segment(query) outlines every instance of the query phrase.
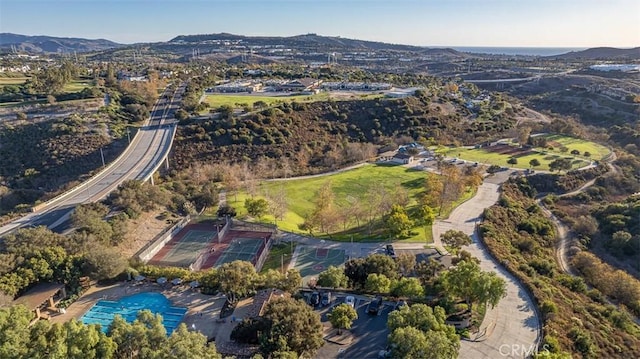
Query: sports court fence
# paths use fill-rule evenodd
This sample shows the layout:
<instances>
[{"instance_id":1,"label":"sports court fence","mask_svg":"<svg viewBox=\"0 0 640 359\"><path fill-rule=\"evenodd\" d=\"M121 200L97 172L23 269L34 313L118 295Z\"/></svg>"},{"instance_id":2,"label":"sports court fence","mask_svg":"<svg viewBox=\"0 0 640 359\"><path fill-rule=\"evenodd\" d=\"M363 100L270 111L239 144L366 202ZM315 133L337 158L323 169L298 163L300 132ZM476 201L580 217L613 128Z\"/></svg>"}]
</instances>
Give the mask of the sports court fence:
<instances>
[{"instance_id":1,"label":"sports court fence","mask_svg":"<svg viewBox=\"0 0 640 359\"><path fill-rule=\"evenodd\" d=\"M162 232L156 236L153 240L148 243L140 250L136 253L136 257L145 263L152 259L164 246L168 242L179 232L191 221L191 216L187 216L181 220L171 227L167 228Z\"/></svg>"},{"instance_id":2,"label":"sports court fence","mask_svg":"<svg viewBox=\"0 0 640 359\"><path fill-rule=\"evenodd\" d=\"M256 271L260 272L262 268L267 257L269 250L271 247L273 240L273 235L269 235L267 241L263 241L257 253L259 253L258 257L254 265L256 269Z\"/></svg>"}]
</instances>

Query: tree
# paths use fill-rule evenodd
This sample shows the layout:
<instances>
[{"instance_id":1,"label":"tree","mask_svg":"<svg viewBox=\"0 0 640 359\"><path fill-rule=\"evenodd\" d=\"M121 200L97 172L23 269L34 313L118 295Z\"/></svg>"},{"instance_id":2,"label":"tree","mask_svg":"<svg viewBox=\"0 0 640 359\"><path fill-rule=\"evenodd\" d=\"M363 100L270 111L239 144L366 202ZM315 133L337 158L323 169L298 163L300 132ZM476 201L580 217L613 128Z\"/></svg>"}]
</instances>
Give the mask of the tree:
<instances>
[{"instance_id":1,"label":"tree","mask_svg":"<svg viewBox=\"0 0 640 359\"><path fill-rule=\"evenodd\" d=\"M416 219L416 223L426 226L428 226L432 225L435 219L436 215L434 210L431 206L427 205L421 205L416 212L417 212Z\"/></svg>"},{"instance_id":2,"label":"tree","mask_svg":"<svg viewBox=\"0 0 640 359\"><path fill-rule=\"evenodd\" d=\"M396 263L397 261L399 271L402 276L408 276L412 274L416 265L416 256L411 253L400 253L396 258Z\"/></svg>"},{"instance_id":3,"label":"tree","mask_svg":"<svg viewBox=\"0 0 640 359\"><path fill-rule=\"evenodd\" d=\"M346 288L348 281L348 279L343 270L337 267L333 266L329 266L328 269L320 273L318 276L317 284L322 287L341 288Z\"/></svg>"},{"instance_id":4,"label":"tree","mask_svg":"<svg viewBox=\"0 0 640 359\"><path fill-rule=\"evenodd\" d=\"M342 334L342 329L350 329L352 325L353 320L357 319L358 317L356 310L352 307L343 302L341 305L335 306L331 312L327 315L330 322L334 328L338 329L338 334Z\"/></svg>"},{"instance_id":5,"label":"tree","mask_svg":"<svg viewBox=\"0 0 640 359\"><path fill-rule=\"evenodd\" d=\"M275 193L269 195L268 198L269 206L269 210L275 219L277 225L277 220L282 220L287 212L287 201L285 189L282 185Z\"/></svg>"},{"instance_id":6,"label":"tree","mask_svg":"<svg viewBox=\"0 0 640 359\"><path fill-rule=\"evenodd\" d=\"M391 286L391 280L382 274L372 273L367 276L365 284L365 290L372 293L377 293L384 294L389 293Z\"/></svg>"},{"instance_id":7,"label":"tree","mask_svg":"<svg viewBox=\"0 0 640 359\"><path fill-rule=\"evenodd\" d=\"M219 267L216 273L221 291L227 294L227 297L230 302L233 302L240 297L243 297L250 294L254 290L259 277L255 270L255 267L249 262L237 260L229 263L226 263Z\"/></svg>"},{"instance_id":8,"label":"tree","mask_svg":"<svg viewBox=\"0 0 640 359\"><path fill-rule=\"evenodd\" d=\"M442 274L442 280L445 291L450 295L461 297L465 301L471 313L473 303L489 303L494 307L506 294L506 282L501 278L497 277L496 272L481 272L479 264L473 261L460 261L457 266L450 269Z\"/></svg>"},{"instance_id":9,"label":"tree","mask_svg":"<svg viewBox=\"0 0 640 359\"><path fill-rule=\"evenodd\" d=\"M250 215L255 218L259 218L263 216L267 211L269 204L265 199L261 198L256 199L248 198L245 201L245 207Z\"/></svg>"},{"instance_id":10,"label":"tree","mask_svg":"<svg viewBox=\"0 0 640 359\"><path fill-rule=\"evenodd\" d=\"M540 161L536 158L534 158L529 161L530 168L531 167L537 167L541 165Z\"/></svg>"},{"instance_id":11,"label":"tree","mask_svg":"<svg viewBox=\"0 0 640 359\"><path fill-rule=\"evenodd\" d=\"M398 205L393 205L391 211L387 216L385 220L385 223L390 234L395 237L407 237L409 234L409 232L413 225L413 221L410 220L404 208Z\"/></svg>"},{"instance_id":12,"label":"tree","mask_svg":"<svg viewBox=\"0 0 640 359\"><path fill-rule=\"evenodd\" d=\"M373 254L366 257L364 264L365 273L365 281L368 274L373 273L381 274L385 275L388 279L394 279L398 277L398 265L396 261L389 256L381 254Z\"/></svg>"},{"instance_id":13,"label":"tree","mask_svg":"<svg viewBox=\"0 0 640 359\"><path fill-rule=\"evenodd\" d=\"M570 151L571 154L575 156L580 155L580 151L576 149L574 149Z\"/></svg>"},{"instance_id":14,"label":"tree","mask_svg":"<svg viewBox=\"0 0 640 359\"><path fill-rule=\"evenodd\" d=\"M416 264L415 271L417 276L420 280L423 285L426 285L432 282L435 277L446 267L438 261L433 258L429 258L428 261L423 261Z\"/></svg>"},{"instance_id":15,"label":"tree","mask_svg":"<svg viewBox=\"0 0 640 359\"><path fill-rule=\"evenodd\" d=\"M459 350L459 338L456 334L454 327L445 324L446 314L443 308L439 307L432 308L424 304L415 304L411 306L405 306L400 309L389 314L387 325L391 333L389 340L392 350L392 357L397 358L456 358Z\"/></svg>"},{"instance_id":16,"label":"tree","mask_svg":"<svg viewBox=\"0 0 640 359\"><path fill-rule=\"evenodd\" d=\"M391 290L391 295L396 297L413 298L418 298L424 296L424 289L421 283L418 278L412 277L404 277L392 283Z\"/></svg>"},{"instance_id":17,"label":"tree","mask_svg":"<svg viewBox=\"0 0 640 359\"><path fill-rule=\"evenodd\" d=\"M516 165L518 162L517 158L513 157L510 157L507 161L507 163L512 165Z\"/></svg>"},{"instance_id":18,"label":"tree","mask_svg":"<svg viewBox=\"0 0 640 359\"><path fill-rule=\"evenodd\" d=\"M334 228L337 223L337 212L334 204L335 196L330 181L326 181L320 189L316 192L315 201L315 208L305 219L303 227L311 232L318 228L321 232L328 233Z\"/></svg>"},{"instance_id":19,"label":"tree","mask_svg":"<svg viewBox=\"0 0 640 359\"><path fill-rule=\"evenodd\" d=\"M174 117L179 121L184 121L188 119L189 117L189 113L183 109L179 109L175 112Z\"/></svg>"},{"instance_id":20,"label":"tree","mask_svg":"<svg viewBox=\"0 0 640 359\"><path fill-rule=\"evenodd\" d=\"M127 262L118 249L104 246L95 243L88 252L84 255L88 272L97 280L114 278L125 270L127 266Z\"/></svg>"},{"instance_id":21,"label":"tree","mask_svg":"<svg viewBox=\"0 0 640 359\"><path fill-rule=\"evenodd\" d=\"M160 358L167 359L173 358L196 359L221 359L222 357L216 350L215 346L207 344L207 337L196 331L188 331L185 324L181 323L167 340L167 344L162 347L161 350Z\"/></svg>"},{"instance_id":22,"label":"tree","mask_svg":"<svg viewBox=\"0 0 640 359\"><path fill-rule=\"evenodd\" d=\"M531 128L526 126L522 127L517 128L517 140L521 147L528 143L531 132Z\"/></svg>"},{"instance_id":23,"label":"tree","mask_svg":"<svg viewBox=\"0 0 640 359\"><path fill-rule=\"evenodd\" d=\"M300 300L296 300L289 298L277 298L267 304L263 317L265 324L266 330L262 331L259 338L261 350L267 357L278 352L294 352L299 356L312 357L318 349L324 344L323 337L323 328L320 319L320 315L304 302Z\"/></svg>"},{"instance_id":24,"label":"tree","mask_svg":"<svg viewBox=\"0 0 640 359\"><path fill-rule=\"evenodd\" d=\"M549 166L550 171L551 171L558 170L556 171L565 170L570 170L572 166L571 161L570 159L564 158L558 158L550 163Z\"/></svg>"},{"instance_id":25,"label":"tree","mask_svg":"<svg viewBox=\"0 0 640 359\"><path fill-rule=\"evenodd\" d=\"M217 216L220 218L227 217L235 217L237 213L236 212L235 208L227 204L225 204L220 206L217 212Z\"/></svg>"},{"instance_id":26,"label":"tree","mask_svg":"<svg viewBox=\"0 0 640 359\"><path fill-rule=\"evenodd\" d=\"M448 246L451 247L453 252L457 253L462 246L466 245L470 245L472 242L471 238L463 232L458 230L447 230L441 237L442 242Z\"/></svg>"}]
</instances>

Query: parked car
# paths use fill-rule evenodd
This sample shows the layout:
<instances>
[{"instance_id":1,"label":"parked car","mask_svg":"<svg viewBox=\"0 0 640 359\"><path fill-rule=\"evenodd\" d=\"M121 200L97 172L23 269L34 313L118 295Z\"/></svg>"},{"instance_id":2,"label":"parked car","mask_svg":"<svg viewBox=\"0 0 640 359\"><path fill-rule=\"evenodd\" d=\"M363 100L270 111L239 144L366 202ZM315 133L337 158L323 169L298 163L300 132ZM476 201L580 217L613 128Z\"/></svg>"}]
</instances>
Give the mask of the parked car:
<instances>
[{"instance_id":1,"label":"parked car","mask_svg":"<svg viewBox=\"0 0 640 359\"><path fill-rule=\"evenodd\" d=\"M345 299L345 303L350 306L353 307L355 307L355 297L351 296L347 296Z\"/></svg>"},{"instance_id":2,"label":"parked car","mask_svg":"<svg viewBox=\"0 0 640 359\"><path fill-rule=\"evenodd\" d=\"M314 306L314 307L318 305L320 301L320 296L318 292L313 292L310 297L309 300L309 305Z\"/></svg>"},{"instance_id":3,"label":"parked car","mask_svg":"<svg viewBox=\"0 0 640 359\"><path fill-rule=\"evenodd\" d=\"M395 257L395 251L393 245L389 244L387 244L386 247L386 254L392 257Z\"/></svg>"},{"instance_id":4,"label":"parked car","mask_svg":"<svg viewBox=\"0 0 640 359\"><path fill-rule=\"evenodd\" d=\"M382 297L378 296L377 298L370 302L368 306L367 311L370 314L378 314L379 310L381 309L382 305L383 302Z\"/></svg>"},{"instance_id":5,"label":"parked car","mask_svg":"<svg viewBox=\"0 0 640 359\"><path fill-rule=\"evenodd\" d=\"M323 292L321 295L321 300L320 302L322 306L327 306L330 304L331 300L331 292Z\"/></svg>"}]
</instances>

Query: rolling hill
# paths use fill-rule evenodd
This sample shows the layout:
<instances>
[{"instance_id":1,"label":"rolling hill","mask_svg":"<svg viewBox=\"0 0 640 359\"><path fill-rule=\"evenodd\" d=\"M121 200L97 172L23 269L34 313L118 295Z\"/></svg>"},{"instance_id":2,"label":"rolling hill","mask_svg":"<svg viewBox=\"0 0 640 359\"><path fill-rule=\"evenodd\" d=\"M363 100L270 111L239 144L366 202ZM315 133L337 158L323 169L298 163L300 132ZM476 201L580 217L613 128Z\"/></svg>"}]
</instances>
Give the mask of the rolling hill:
<instances>
[{"instance_id":1,"label":"rolling hill","mask_svg":"<svg viewBox=\"0 0 640 359\"><path fill-rule=\"evenodd\" d=\"M9 33L0 33L0 49L9 49L14 48L19 51L31 53L44 53L77 52L88 52L99 51L124 46L124 45L103 39L66 38L47 36L32 36Z\"/></svg>"}]
</instances>

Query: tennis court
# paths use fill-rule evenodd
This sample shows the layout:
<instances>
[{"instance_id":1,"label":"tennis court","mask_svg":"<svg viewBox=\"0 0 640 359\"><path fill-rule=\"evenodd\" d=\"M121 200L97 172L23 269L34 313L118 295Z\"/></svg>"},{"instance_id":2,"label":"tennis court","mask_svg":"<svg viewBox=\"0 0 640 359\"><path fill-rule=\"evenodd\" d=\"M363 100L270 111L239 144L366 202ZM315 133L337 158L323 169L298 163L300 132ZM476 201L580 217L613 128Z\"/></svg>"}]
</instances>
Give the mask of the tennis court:
<instances>
[{"instance_id":1,"label":"tennis court","mask_svg":"<svg viewBox=\"0 0 640 359\"><path fill-rule=\"evenodd\" d=\"M218 267L225 263L228 263L237 260L248 261L255 264L258 255L262 245L265 243L264 239L258 238L249 238L235 237L229 244L220 257L216 260L215 266Z\"/></svg>"},{"instance_id":2,"label":"tennis court","mask_svg":"<svg viewBox=\"0 0 640 359\"><path fill-rule=\"evenodd\" d=\"M295 268L299 270L302 277L307 277L311 276L316 277L321 272L325 271L330 266L335 266L337 267L343 265L345 261L345 251L341 249L332 249L320 248L309 246L299 245L297 250L298 254L295 265Z\"/></svg>"},{"instance_id":3,"label":"tennis court","mask_svg":"<svg viewBox=\"0 0 640 359\"><path fill-rule=\"evenodd\" d=\"M183 229L160 250L152 259L149 263L170 266L187 267L194 262L200 251L208 247L212 241L216 238L217 232L215 227L199 224L190 224Z\"/></svg>"}]
</instances>

